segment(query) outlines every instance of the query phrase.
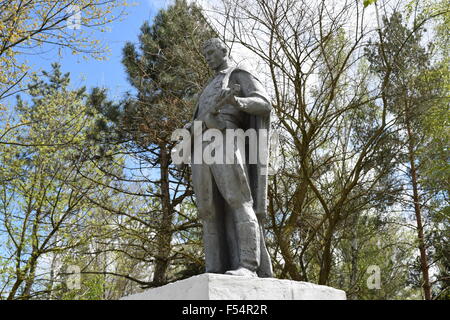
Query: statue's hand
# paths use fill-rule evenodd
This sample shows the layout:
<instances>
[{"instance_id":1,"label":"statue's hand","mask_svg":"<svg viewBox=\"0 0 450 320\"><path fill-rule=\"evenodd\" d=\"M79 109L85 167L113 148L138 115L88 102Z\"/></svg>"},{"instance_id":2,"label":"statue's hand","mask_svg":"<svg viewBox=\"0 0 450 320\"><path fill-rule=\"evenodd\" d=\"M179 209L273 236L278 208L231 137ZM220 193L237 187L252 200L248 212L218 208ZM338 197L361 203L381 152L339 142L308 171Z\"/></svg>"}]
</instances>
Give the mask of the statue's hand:
<instances>
[{"instance_id":1,"label":"statue's hand","mask_svg":"<svg viewBox=\"0 0 450 320\"><path fill-rule=\"evenodd\" d=\"M235 96L232 90L233 89L227 88L225 89L223 89L220 95L219 101L221 105L230 104L235 105L236 103Z\"/></svg>"},{"instance_id":2,"label":"statue's hand","mask_svg":"<svg viewBox=\"0 0 450 320\"><path fill-rule=\"evenodd\" d=\"M222 89L218 99L218 104L219 108L213 113L217 114L222 106L229 104L236 106L238 104L235 98L239 93L240 89L240 85L239 84L235 84L231 86L231 88Z\"/></svg>"}]
</instances>

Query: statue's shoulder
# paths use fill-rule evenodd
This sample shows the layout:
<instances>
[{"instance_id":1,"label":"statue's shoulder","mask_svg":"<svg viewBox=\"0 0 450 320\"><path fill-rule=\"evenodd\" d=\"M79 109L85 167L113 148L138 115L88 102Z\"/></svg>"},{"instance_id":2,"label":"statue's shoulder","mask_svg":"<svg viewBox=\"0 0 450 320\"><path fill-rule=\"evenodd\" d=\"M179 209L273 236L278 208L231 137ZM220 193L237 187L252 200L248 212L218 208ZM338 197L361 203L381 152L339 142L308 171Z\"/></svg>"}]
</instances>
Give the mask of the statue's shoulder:
<instances>
[{"instance_id":1,"label":"statue's shoulder","mask_svg":"<svg viewBox=\"0 0 450 320\"><path fill-rule=\"evenodd\" d=\"M254 73L248 66L244 65L237 65L233 67L231 71L233 75L234 74L245 74L254 76Z\"/></svg>"},{"instance_id":2,"label":"statue's shoulder","mask_svg":"<svg viewBox=\"0 0 450 320\"><path fill-rule=\"evenodd\" d=\"M233 67L233 70L231 70L231 77L243 81L252 81L256 80L260 82L260 81L256 75L256 72L244 64L242 65L237 65Z\"/></svg>"}]
</instances>

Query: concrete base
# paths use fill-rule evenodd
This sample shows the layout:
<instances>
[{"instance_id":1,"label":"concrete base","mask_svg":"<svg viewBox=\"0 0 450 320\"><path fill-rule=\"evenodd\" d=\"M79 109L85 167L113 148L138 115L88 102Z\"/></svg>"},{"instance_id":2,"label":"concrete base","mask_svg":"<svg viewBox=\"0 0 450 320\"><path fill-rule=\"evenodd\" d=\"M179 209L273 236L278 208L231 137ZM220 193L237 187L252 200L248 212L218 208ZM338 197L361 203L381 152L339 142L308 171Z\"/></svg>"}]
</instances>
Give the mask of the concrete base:
<instances>
[{"instance_id":1,"label":"concrete base","mask_svg":"<svg viewBox=\"0 0 450 320\"><path fill-rule=\"evenodd\" d=\"M242 277L219 274L206 273L165 285L161 287L149 289L141 293L131 295L121 298L121 300L346 300L346 295L344 291L325 286L310 283L287 280L283 280L272 278L260 278Z\"/></svg>"}]
</instances>

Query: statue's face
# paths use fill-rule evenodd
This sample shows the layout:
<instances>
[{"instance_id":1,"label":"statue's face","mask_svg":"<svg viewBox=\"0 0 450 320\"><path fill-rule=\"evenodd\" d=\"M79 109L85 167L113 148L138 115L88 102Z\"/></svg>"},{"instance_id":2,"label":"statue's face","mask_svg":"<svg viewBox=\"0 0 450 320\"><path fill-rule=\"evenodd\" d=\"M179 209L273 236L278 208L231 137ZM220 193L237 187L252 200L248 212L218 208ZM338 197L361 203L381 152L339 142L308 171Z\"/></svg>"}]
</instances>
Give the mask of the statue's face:
<instances>
[{"instance_id":1,"label":"statue's face","mask_svg":"<svg viewBox=\"0 0 450 320\"><path fill-rule=\"evenodd\" d=\"M226 53L222 50L214 46L209 46L205 48L204 53L205 58L210 68L214 70L218 69L224 62Z\"/></svg>"}]
</instances>

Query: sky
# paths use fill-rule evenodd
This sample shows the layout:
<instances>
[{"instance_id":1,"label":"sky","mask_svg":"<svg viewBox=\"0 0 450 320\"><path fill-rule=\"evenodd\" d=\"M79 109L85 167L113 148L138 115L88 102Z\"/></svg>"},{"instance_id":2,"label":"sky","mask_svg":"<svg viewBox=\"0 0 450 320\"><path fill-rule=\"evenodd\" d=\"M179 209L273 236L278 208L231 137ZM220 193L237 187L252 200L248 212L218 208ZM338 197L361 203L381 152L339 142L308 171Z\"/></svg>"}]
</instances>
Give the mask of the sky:
<instances>
[{"instance_id":1,"label":"sky","mask_svg":"<svg viewBox=\"0 0 450 320\"><path fill-rule=\"evenodd\" d=\"M78 88L82 86L86 86L88 90L93 87L99 86L108 88L110 98L117 97L121 97L124 92L132 88L128 83L125 71L121 62L122 56L122 49L127 41L137 43L141 25L146 21L152 20L161 8L165 8L173 1L167 0L134 0L135 5L125 8L127 15L120 20L115 21L108 25L111 31L103 32L96 32L93 36L107 44L110 50L106 60L102 61L98 61L92 58L87 60L83 59L82 55L74 55L68 50L63 50L60 57L58 48L43 48L42 53L37 55L28 55L24 58L31 67L31 71L51 70L51 64L57 62L61 64L61 69L63 73L70 72L71 82L74 88ZM16 99L12 96L8 101L12 103Z\"/></svg>"}]
</instances>

